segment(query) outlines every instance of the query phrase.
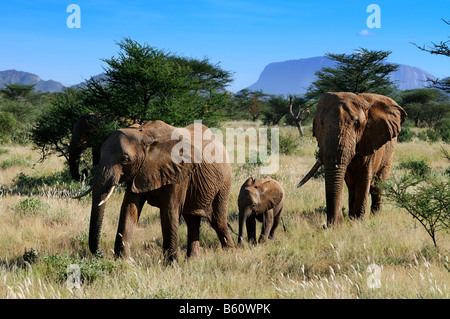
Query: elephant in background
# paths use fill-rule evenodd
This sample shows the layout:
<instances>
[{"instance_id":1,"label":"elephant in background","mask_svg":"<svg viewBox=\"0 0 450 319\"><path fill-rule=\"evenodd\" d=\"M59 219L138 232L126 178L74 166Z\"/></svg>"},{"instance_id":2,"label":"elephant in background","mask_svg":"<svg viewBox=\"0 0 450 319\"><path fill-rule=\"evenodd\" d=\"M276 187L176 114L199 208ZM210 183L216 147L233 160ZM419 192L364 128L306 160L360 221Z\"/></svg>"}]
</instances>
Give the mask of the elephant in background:
<instances>
[{"instance_id":1,"label":"elephant in background","mask_svg":"<svg viewBox=\"0 0 450 319\"><path fill-rule=\"evenodd\" d=\"M308 181L322 164L325 169L325 179L327 218L327 225L343 223L343 216L341 207L344 179L348 188L349 218L364 218L366 209L366 203L369 192L372 198L371 213L382 211L382 194L376 184L376 180L385 181L388 176L398 135L407 114L402 107L389 97L377 94L340 92L341 93L325 93L319 101L313 123L313 135L317 140L319 148L319 157L313 168L306 175L298 185L299 187Z\"/></svg>"},{"instance_id":2,"label":"elephant in background","mask_svg":"<svg viewBox=\"0 0 450 319\"><path fill-rule=\"evenodd\" d=\"M246 224L248 237L248 241L256 244L256 220L262 222L262 228L258 243L273 238L276 230L280 222L284 203L284 190L279 182L269 177L262 179L258 178L254 179L251 177L244 182L242 186L238 197L239 217L239 231L238 244L242 243L244 223Z\"/></svg>"},{"instance_id":3,"label":"elephant in background","mask_svg":"<svg viewBox=\"0 0 450 319\"><path fill-rule=\"evenodd\" d=\"M86 149L90 147L92 148L93 162L93 166L96 166L99 162L101 145L103 141L98 141L95 138L95 130L98 126L100 121L100 115L92 113L88 113L79 117L77 121L73 124L71 141L69 147L69 167L72 178L77 181L85 180L87 176L87 171L85 168L80 175L79 169L81 157Z\"/></svg>"},{"instance_id":4,"label":"elephant in background","mask_svg":"<svg viewBox=\"0 0 450 319\"><path fill-rule=\"evenodd\" d=\"M187 257L193 257L199 254L199 236L201 217L207 218L218 236L223 248L233 248L234 244L227 228L227 210L231 181L231 166L227 160L213 162L190 160L174 161L173 152L180 141L171 139L176 128L161 121L151 121L141 126L136 125L114 131L102 145L100 160L95 172L93 184L91 188L93 194L89 235L89 246L92 253L98 252L100 234L106 203L119 183L126 183L126 189L120 212L120 218L115 243L115 257L127 257L130 253L130 243L143 206L147 202L151 205L160 208L163 243L163 250L166 258L170 261L177 259L179 218L182 213L188 227L188 238ZM177 149L176 154L182 155L186 153L195 154L202 153L208 144L201 140L200 146L194 143L188 143L188 148ZM194 142L194 125L201 125L200 133L211 132L205 125L193 124L184 129ZM223 145L212 135L211 140L219 145L223 154L227 154Z\"/></svg>"},{"instance_id":5,"label":"elephant in background","mask_svg":"<svg viewBox=\"0 0 450 319\"><path fill-rule=\"evenodd\" d=\"M105 124L104 114L87 113L80 116L77 121L73 124L72 131L72 135L69 146L69 154L68 158L70 173L73 179L77 181L86 180L88 174L87 169L84 169L80 175L79 169L81 158L86 149L92 148L92 164L94 168L100 162L101 146L106 138L105 133L102 128ZM133 123L129 120L124 120L124 124L129 125ZM133 124L134 126L140 126L137 124Z\"/></svg>"}]
</instances>

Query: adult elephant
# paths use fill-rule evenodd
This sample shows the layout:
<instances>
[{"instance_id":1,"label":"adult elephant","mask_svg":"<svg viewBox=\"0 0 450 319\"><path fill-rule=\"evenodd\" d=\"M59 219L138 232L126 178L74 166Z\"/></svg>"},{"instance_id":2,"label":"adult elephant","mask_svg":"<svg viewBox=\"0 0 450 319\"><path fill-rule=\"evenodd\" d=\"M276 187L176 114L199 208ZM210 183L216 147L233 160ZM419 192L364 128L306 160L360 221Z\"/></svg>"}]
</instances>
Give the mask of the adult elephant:
<instances>
[{"instance_id":1,"label":"adult elephant","mask_svg":"<svg viewBox=\"0 0 450 319\"><path fill-rule=\"evenodd\" d=\"M199 124L194 124L180 130L161 121L152 121L138 127L134 126L114 131L102 145L100 161L96 169L92 189L93 195L89 235L89 246L92 253L98 252L101 226L105 209L105 204L119 183L126 183L126 189L121 208L119 224L115 242L115 256L129 257L132 234L145 202L160 208L164 255L171 261L177 259L179 218L182 213L188 227L188 238L187 257L197 256L199 249L199 233L201 217L206 217L217 234L223 248L232 248L234 245L227 228L227 209L231 180L231 166L225 158L214 161L209 158L204 161L207 152L214 157L221 154L227 156L226 150L221 142L215 139L206 126ZM201 139L209 133L212 142L207 143ZM183 135L181 143L177 137Z\"/></svg>"},{"instance_id":2,"label":"adult elephant","mask_svg":"<svg viewBox=\"0 0 450 319\"><path fill-rule=\"evenodd\" d=\"M346 92L339 93L325 93L319 101L313 123L313 134L317 140L319 148L319 157L315 165L298 185L299 187L308 181L321 165L324 165L325 171L326 204L327 208L327 225L334 224L341 224L343 219L341 204L344 180L348 186L349 200L349 217L354 218L364 218L366 203L369 191L372 199L371 210L372 214L381 210L382 202L382 195L376 184L377 179L385 181L388 176L398 135L406 115L405 110L389 97L376 94L357 94Z\"/></svg>"}]
</instances>

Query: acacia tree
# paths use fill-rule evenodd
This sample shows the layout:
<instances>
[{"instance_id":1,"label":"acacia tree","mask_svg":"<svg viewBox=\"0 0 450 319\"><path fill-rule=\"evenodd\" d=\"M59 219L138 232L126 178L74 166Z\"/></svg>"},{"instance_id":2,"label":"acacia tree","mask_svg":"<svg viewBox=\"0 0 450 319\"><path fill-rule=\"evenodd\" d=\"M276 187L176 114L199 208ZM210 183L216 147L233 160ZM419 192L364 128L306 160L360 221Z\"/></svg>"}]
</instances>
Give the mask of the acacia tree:
<instances>
[{"instance_id":1,"label":"acacia tree","mask_svg":"<svg viewBox=\"0 0 450 319\"><path fill-rule=\"evenodd\" d=\"M360 47L355 53L349 54L337 54L327 53L326 56L337 63L334 67L325 67L315 73L317 79L312 83L307 92L306 96L310 98L319 98L324 92L342 92L365 93L376 93L386 95L390 95L394 93L396 88L388 75L398 69L398 65L392 64L386 62L387 57L391 54L391 51L386 51L368 50Z\"/></svg>"},{"instance_id":2,"label":"acacia tree","mask_svg":"<svg viewBox=\"0 0 450 319\"><path fill-rule=\"evenodd\" d=\"M109 114L112 120L120 121L126 118L138 123L159 119L174 125L184 125L196 119L201 119L208 124L217 122L221 109L225 107L227 96L225 92L225 87L231 80L230 72L222 70L219 65L210 63L208 59L201 60L177 56L146 44L140 44L126 37L122 42L117 43L120 49L118 55L109 59L102 59L107 65L104 79L90 79L83 90L85 94L84 102L102 112Z\"/></svg>"},{"instance_id":3,"label":"acacia tree","mask_svg":"<svg viewBox=\"0 0 450 319\"><path fill-rule=\"evenodd\" d=\"M450 227L450 185L448 177L442 177L442 180L435 181L430 180L426 177L422 177L415 175L407 174L400 178L391 178L388 182L379 184L383 190L386 198L392 201L398 206L404 209L423 226L431 238L435 247L437 247L436 233L440 231L449 231Z\"/></svg>"},{"instance_id":4,"label":"acacia tree","mask_svg":"<svg viewBox=\"0 0 450 319\"><path fill-rule=\"evenodd\" d=\"M233 105L231 111L236 114L229 114L232 116L238 116L239 119L250 119L255 122L263 113L265 109L266 99L268 95L259 90L257 91L252 91L247 89L243 89L238 92L232 96L232 100L229 103Z\"/></svg>"},{"instance_id":5,"label":"acacia tree","mask_svg":"<svg viewBox=\"0 0 450 319\"><path fill-rule=\"evenodd\" d=\"M80 115L91 111L82 104L82 91L71 88L66 88L63 93L56 93L53 97L51 104L48 110L39 116L32 130L31 139L36 147L41 150L42 160L54 153L64 157L68 160L68 149L72 128L72 124L77 120Z\"/></svg>"},{"instance_id":6,"label":"acacia tree","mask_svg":"<svg viewBox=\"0 0 450 319\"><path fill-rule=\"evenodd\" d=\"M450 99L448 96L437 89L424 88L415 89L402 91L400 95L402 104L410 119L414 121L416 128L422 120L427 123L430 127L432 126L444 118L450 111Z\"/></svg>"},{"instance_id":7,"label":"acacia tree","mask_svg":"<svg viewBox=\"0 0 450 319\"><path fill-rule=\"evenodd\" d=\"M425 45L421 46L414 43L411 43L421 50L427 52L431 54L440 55L450 57L450 45L449 47L450 39L449 35L449 40L445 41L441 41L438 43L432 43L432 45L427 47ZM444 91L450 94L450 76L441 80L438 79L434 80L429 80L432 84L432 86L436 88ZM448 25L450 25L450 20L441 19L442 21Z\"/></svg>"},{"instance_id":8,"label":"acacia tree","mask_svg":"<svg viewBox=\"0 0 450 319\"><path fill-rule=\"evenodd\" d=\"M103 77L89 79L80 89L68 91L55 99L50 110L38 119L33 135L33 141L43 152L43 156L55 152L66 157L73 123L83 114L92 113L99 115L101 119L96 127L94 144L101 144L113 130L134 123L143 123L150 120L161 120L176 126L182 126L192 123L197 119L201 119L205 125L215 125L225 117L223 111L229 99L225 89L231 80L231 73L221 69L219 65L213 64L207 59L197 59L181 57L145 44L141 44L128 38L117 43L120 49L117 56L101 60L106 63Z\"/></svg>"},{"instance_id":9,"label":"acacia tree","mask_svg":"<svg viewBox=\"0 0 450 319\"><path fill-rule=\"evenodd\" d=\"M16 83L14 84L4 84L5 88L1 89L0 90L4 95L7 99L13 100L26 101L26 100L31 94L36 84L27 85L23 85Z\"/></svg>"}]
</instances>

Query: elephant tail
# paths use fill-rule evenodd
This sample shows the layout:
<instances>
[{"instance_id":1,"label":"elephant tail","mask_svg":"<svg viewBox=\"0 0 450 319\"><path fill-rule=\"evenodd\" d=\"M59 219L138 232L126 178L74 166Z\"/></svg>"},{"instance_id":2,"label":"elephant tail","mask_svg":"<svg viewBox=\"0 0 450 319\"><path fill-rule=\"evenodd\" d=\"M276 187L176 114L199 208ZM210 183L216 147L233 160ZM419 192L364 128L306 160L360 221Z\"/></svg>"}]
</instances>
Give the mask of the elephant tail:
<instances>
[{"instance_id":1,"label":"elephant tail","mask_svg":"<svg viewBox=\"0 0 450 319\"><path fill-rule=\"evenodd\" d=\"M234 230L229 222L227 222L227 224L231 232L236 235L239 236Z\"/></svg>"},{"instance_id":2,"label":"elephant tail","mask_svg":"<svg viewBox=\"0 0 450 319\"><path fill-rule=\"evenodd\" d=\"M286 228L285 224L284 219L285 218L281 217L281 220L284 231L285 233L287 231Z\"/></svg>"}]
</instances>

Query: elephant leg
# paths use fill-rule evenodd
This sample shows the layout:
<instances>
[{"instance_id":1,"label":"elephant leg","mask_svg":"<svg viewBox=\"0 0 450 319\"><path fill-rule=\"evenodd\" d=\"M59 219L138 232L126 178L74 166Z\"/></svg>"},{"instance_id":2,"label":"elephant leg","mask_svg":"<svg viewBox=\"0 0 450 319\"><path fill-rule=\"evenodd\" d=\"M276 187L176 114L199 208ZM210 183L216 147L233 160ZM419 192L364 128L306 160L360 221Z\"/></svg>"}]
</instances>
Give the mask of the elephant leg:
<instances>
[{"instance_id":1,"label":"elephant leg","mask_svg":"<svg viewBox=\"0 0 450 319\"><path fill-rule=\"evenodd\" d=\"M378 182L385 182L387 179L389 171L389 168L385 166L375 175L370 188L370 192L372 201L371 206L371 213L373 214L380 213L382 210L382 191L377 185Z\"/></svg>"},{"instance_id":2,"label":"elephant leg","mask_svg":"<svg viewBox=\"0 0 450 319\"><path fill-rule=\"evenodd\" d=\"M227 212L228 204L229 192L227 189L225 192L219 191L212 203L212 212L210 222L211 225L216 232L223 248L234 248L234 243L229 231L228 227L227 218Z\"/></svg>"},{"instance_id":3,"label":"elephant leg","mask_svg":"<svg viewBox=\"0 0 450 319\"><path fill-rule=\"evenodd\" d=\"M354 187L355 187L354 196L353 206L351 212L349 209L349 217L355 219L353 218L363 219L365 216L366 205L367 199L369 193L370 185L370 181L368 175L366 175L360 180L355 182Z\"/></svg>"},{"instance_id":4,"label":"elephant leg","mask_svg":"<svg viewBox=\"0 0 450 319\"><path fill-rule=\"evenodd\" d=\"M270 230L271 230L274 223L273 210L274 209L269 209L271 210L267 210L263 215L263 220L261 234L258 240L259 243L265 242L268 239Z\"/></svg>"},{"instance_id":5,"label":"elephant leg","mask_svg":"<svg viewBox=\"0 0 450 319\"><path fill-rule=\"evenodd\" d=\"M382 210L382 198L381 189L374 185L370 187L370 192L372 201L371 206L371 214L375 214L381 212Z\"/></svg>"},{"instance_id":6,"label":"elephant leg","mask_svg":"<svg viewBox=\"0 0 450 319\"><path fill-rule=\"evenodd\" d=\"M200 216L190 215L185 215L183 216L186 222L187 226L188 235L187 252L187 257L190 258L194 258L198 256L199 252L199 242L200 226L201 218Z\"/></svg>"},{"instance_id":7,"label":"elephant leg","mask_svg":"<svg viewBox=\"0 0 450 319\"><path fill-rule=\"evenodd\" d=\"M144 205L146 201L145 197L140 194L133 193L129 187L125 193L121 208L119 224L116 237L115 244L115 257L129 257L130 253L130 244L135 226L136 226L141 212Z\"/></svg>"},{"instance_id":8,"label":"elephant leg","mask_svg":"<svg viewBox=\"0 0 450 319\"><path fill-rule=\"evenodd\" d=\"M163 200L163 204L160 209L160 214L162 231L163 241L163 252L165 257L169 262L176 261L178 256L178 230L180 213L182 204L185 197L185 191L178 185L167 185L163 192L168 195Z\"/></svg>"},{"instance_id":9,"label":"elephant leg","mask_svg":"<svg viewBox=\"0 0 450 319\"><path fill-rule=\"evenodd\" d=\"M275 215L272 228L271 229L269 235L269 239L273 239L275 236L275 231L279 225L281 220L281 214L283 209L281 208L277 214Z\"/></svg>"},{"instance_id":10,"label":"elephant leg","mask_svg":"<svg viewBox=\"0 0 450 319\"><path fill-rule=\"evenodd\" d=\"M355 185L354 183L350 184L349 183L347 184L348 188L348 202L349 208L348 206L349 217L353 212L353 210L355 202Z\"/></svg>"},{"instance_id":11,"label":"elephant leg","mask_svg":"<svg viewBox=\"0 0 450 319\"><path fill-rule=\"evenodd\" d=\"M248 242L255 244L256 242L256 220L255 215L252 215L247 218L246 223L247 232Z\"/></svg>"},{"instance_id":12,"label":"elephant leg","mask_svg":"<svg viewBox=\"0 0 450 319\"><path fill-rule=\"evenodd\" d=\"M170 262L177 260L178 246L178 232L179 216L179 212L175 209L169 208L167 206L160 208L160 214L162 231L163 241L163 252L166 259Z\"/></svg>"}]
</instances>

